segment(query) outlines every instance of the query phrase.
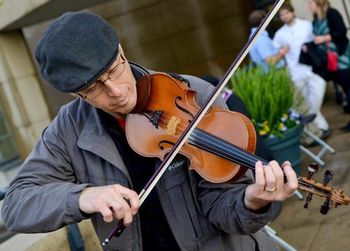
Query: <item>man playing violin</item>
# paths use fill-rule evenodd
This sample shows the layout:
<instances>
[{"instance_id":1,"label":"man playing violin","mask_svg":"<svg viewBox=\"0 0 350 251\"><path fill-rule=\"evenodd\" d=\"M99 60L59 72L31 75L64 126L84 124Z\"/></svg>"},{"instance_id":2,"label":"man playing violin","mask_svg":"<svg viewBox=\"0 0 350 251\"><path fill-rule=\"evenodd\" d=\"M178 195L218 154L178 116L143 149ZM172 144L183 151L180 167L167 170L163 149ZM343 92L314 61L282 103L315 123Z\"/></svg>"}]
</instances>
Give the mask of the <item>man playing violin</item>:
<instances>
[{"instance_id":1,"label":"man playing violin","mask_svg":"<svg viewBox=\"0 0 350 251\"><path fill-rule=\"evenodd\" d=\"M180 155L176 157L141 207L138 194L154 172L159 160L138 155L128 144L124 129L126 115L132 111L137 101L136 83L144 75L150 73L147 69L128 61L113 28L101 18L93 14L81 12L65 14L51 24L38 43L35 54L42 77L60 91L74 95L77 99L62 107L53 121L43 132L41 138L10 185L2 209L2 218L7 228L16 232L47 232L90 218L101 241L109 234L117 221L122 220L126 228L120 237L112 239L107 247L112 250L275 250L274 246L263 228L277 213L277 204L291 196L298 186L297 178L289 162L279 165L275 160L263 166L261 162L256 162L255 181L250 170L234 182L212 183L205 180L196 173L188 170L186 158ZM193 76L181 75L197 93L197 102L201 105L213 89L207 82ZM223 100L216 100L216 106L225 106Z\"/></svg>"}]
</instances>

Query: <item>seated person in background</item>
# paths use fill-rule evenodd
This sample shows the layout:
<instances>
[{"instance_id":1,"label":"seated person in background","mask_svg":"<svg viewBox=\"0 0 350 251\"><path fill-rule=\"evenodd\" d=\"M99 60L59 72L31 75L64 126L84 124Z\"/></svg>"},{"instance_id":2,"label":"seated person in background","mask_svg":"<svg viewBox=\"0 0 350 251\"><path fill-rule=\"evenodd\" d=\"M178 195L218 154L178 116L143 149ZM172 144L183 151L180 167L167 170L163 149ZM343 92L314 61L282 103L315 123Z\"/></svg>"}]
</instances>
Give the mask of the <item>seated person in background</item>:
<instances>
[{"instance_id":1,"label":"seated person in background","mask_svg":"<svg viewBox=\"0 0 350 251\"><path fill-rule=\"evenodd\" d=\"M284 24L276 33L273 39L274 45L278 48L283 48L287 46L290 50L285 54L285 58L289 72L294 83L303 96L306 103L309 109L309 113L315 113L316 117L313 122L318 129L322 131L321 138L326 139L330 134L329 125L320 110L321 110L323 100L326 88L326 81L312 71L312 67L304 64L299 63L299 59L303 44L312 41L313 37L312 29L312 25L310 21L298 19L295 14L293 6L289 4L284 4L279 11L279 15Z\"/></svg>"},{"instance_id":2,"label":"seated person in background","mask_svg":"<svg viewBox=\"0 0 350 251\"><path fill-rule=\"evenodd\" d=\"M252 60L255 65L261 65L266 72L268 72L269 64L273 64L278 68L285 66L285 62L282 60L288 51L288 47L281 47L279 50L275 47L267 31L263 31L263 32L254 45L250 51L249 54ZM251 36L255 32L257 28L266 16L266 12L262 10L256 10L251 13L249 17L249 21L251 25Z\"/></svg>"},{"instance_id":3,"label":"seated person in background","mask_svg":"<svg viewBox=\"0 0 350 251\"><path fill-rule=\"evenodd\" d=\"M313 32L315 36L313 41L317 48L317 52L322 58L326 58L326 53L328 49L337 53L337 69L333 71L329 71L327 68L327 59L324 63L322 69L326 72L325 74L336 83L341 85L347 97L347 104L350 105L350 44L347 35L347 30L341 14L335 9L331 7L328 0L308 0L308 5L310 10L314 17L313 24ZM343 130L350 133L350 121L348 124L341 128Z\"/></svg>"}]
</instances>

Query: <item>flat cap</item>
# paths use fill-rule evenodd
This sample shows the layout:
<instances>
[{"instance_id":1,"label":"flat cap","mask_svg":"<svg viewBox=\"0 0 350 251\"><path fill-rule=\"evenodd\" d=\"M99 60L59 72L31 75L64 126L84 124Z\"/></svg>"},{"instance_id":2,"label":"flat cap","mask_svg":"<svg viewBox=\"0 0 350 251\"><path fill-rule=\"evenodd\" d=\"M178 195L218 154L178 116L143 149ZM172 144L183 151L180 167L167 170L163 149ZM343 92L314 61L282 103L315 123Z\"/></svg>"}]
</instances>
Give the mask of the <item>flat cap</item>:
<instances>
[{"instance_id":1,"label":"flat cap","mask_svg":"<svg viewBox=\"0 0 350 251\"><path fill-rule=\"evenodd\" d=\"M118 48L119 42L116 33L110 24L102 18L94 14L86 12L67 12L52 23L44 33L37 46L35 52L35 57L39 66L42 77L57 89L63 92L77 92L87 87L100 77L112 64L118 54Z\"/></svg>"}]
</instances>

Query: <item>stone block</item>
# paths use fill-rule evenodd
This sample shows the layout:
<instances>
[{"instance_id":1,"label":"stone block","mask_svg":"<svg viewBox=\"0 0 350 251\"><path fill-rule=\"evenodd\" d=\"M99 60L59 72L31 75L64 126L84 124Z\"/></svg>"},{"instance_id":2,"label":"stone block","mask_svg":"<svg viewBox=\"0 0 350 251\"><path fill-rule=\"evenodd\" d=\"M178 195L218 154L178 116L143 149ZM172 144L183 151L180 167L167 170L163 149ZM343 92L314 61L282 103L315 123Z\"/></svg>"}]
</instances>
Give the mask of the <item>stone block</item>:
<instances>
[{"instance_id":1,"label":"stone block","mask_svg":"<svg viewBox=\"0 0 350 251\"><path fill-rule=\"evenodd\" d=\"M68 241L67 240L67 232L65 228L62 228L58 230L48 234L43 238L42 238L36 242L26 249L28 251L47 251L66 250L70 250Z\"/></svg>"},{"instance_id":2,"label":"stone block","mask_svg":"<svg viewBox=\"0 0 350 251\"><path fill-rule=\"evenodd\" d=\"M111 1L98 5L94 7L90 8L91 11L107 19L112 16L120 16L126 13L131 12L145 8L147 8L147 6L152 6L157 2L159 2L159 0L142 0L144 1L136 0L122 0L120 1Z\"/></svg>"},{"instance_id":3,"label":"stone block","mask_svg":"<svg viewBox=\"0 0 350 251\"><path fill-rule=\"evenodd\" d=\"M32 129L29 127L23 127L25 126L18 128L17 129L14 133L16 133L20 139L22 143L23 144L18 145L18 149L21 155L21 156L26 157L31 151L38 138L35 138L35 136Z\"/></svg>"},{"instance_id":4,"label":"stone block","mask_svg":"<svg viewBox=\"0 0 350 251\"><path fill-rule=\"evenodd\" d=\"M26 124L27 122L23 116L23 111L22 106L18 96L15 91L15 85L13 81L12 80L10 81L4 81L0 86L0 91L1 103L4 109L4 111L7 116L15 127L19 128Z\"/></svg>"},{"instance_id":5,"label":"stone block","mask_svg":"<svg viewBox=\"0 0 350 251\"><path fill-rule=\"evenodd\" d=\"M20 78L15 80L16 86L19 94L28 119L31 123L35 123L41 121L46 120L50 117L49 114L47 105L41 90L37 79L33 76L28 76Z\"/></svg>"},{"instance_id":6,"label":"stone block","mask_svg":"<svg viewBox=\"0 0 350 251\"><path fill-rule=\"evenodd\" d=\"M29 247L33 244L39 241L47 236L49 234L17 234L14 236L0 245L0 251L17 250L28 250Z\"/></svg>"},{"instance_id":7,"label":"stone block","mask_svg":"<svg viewBox=\"0 0 350 251\"><path fill-rule=\"evenodd\" d=\"M178 70L179 63L172 49L171 41L167 40L163 40L159 41L155 41L150 43L144 44L130 48L126 49L126 54L129 59L136 62L140 62L145 67L156 71L175 72Z\"/></svg>"},{"instance_id":8,"label":"stone block","mask_svg":"<svg viewBox=\"0 0 350 251\"><path fill-rule=\"evenodd\" d=\"M44 119L44 120L37 122L33 124L32 124L31 128L34 141L35 144L38 140L39 140L42 133L45 128L49 125L51 121L48 119ZM33 145L34 147L34 144Z\"/></svg>"},{"instance_id":9,"label":"stone block","mask_svg":"<svg viewBox=\"0 0 350 251\"><path fill-rule=\"evenodd\" d=\"M7 64L5 60L3 51L2 50L0 45L0 84L1 84L5 81L9 80L10 78L10 73Z\"/></svg>"},{"instance_id":10,"label":"stone block","mask_svg":"<svg viewBox=\"0 0 350 251\"><path fill-rule=\"evenodd\" d=\"M20 32L12 32L10 33L5 33L0 35L0 44L3 50L4 59L13 78L21 77L34 74L35 70L33 65L33 61L31 60L31 56L27 48L23 37Z\"/></svg>"}]
</instances>

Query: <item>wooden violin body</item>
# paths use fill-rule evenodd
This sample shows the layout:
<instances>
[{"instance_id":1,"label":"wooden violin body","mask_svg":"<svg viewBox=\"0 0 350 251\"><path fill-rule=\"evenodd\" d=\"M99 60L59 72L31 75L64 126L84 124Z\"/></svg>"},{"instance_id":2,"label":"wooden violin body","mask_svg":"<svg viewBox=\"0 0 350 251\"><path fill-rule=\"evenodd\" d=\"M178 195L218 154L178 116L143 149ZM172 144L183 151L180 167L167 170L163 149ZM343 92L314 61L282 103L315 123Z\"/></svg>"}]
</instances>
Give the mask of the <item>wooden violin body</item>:
<instances>
[{"instance_id":1,"label":"wooden violin body","mask_svg":"<svg viewBox=\"0 0 350 251\"><path fill-rule=\"evenodd\" d=\"M191 121L200 108L195 100L196 93L188 88L186 84L163 73L156 73L146 77L137 84L142 85L150 86L150 89L146 87L149 96L142 109L142 114L129 114L127 118L126 129L126 133L129 144L133 149L141 155L148 157L157 157L163 160L164 156L169 152L187 126ZM256 137L254 126L249 119L242 114L213 107L203 118L195 130L190 137L189 142L184 145L181 151L190 161L190 169L193 169L201 175L205 179L212 182L223 182L238 178L247 171L245 167L224 158L218 158L218 153L211 153L218 148L216 145L210 146L214 137L220 139L219 145L228 142L251 153L255 151ZM215 149L205 149L210 147Z\"/></svg>"}]
</instances>

